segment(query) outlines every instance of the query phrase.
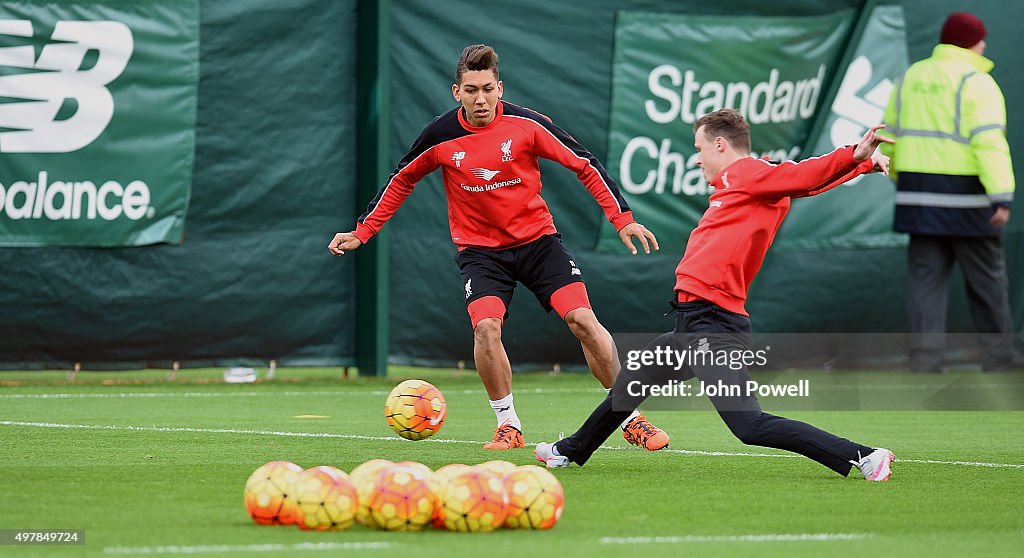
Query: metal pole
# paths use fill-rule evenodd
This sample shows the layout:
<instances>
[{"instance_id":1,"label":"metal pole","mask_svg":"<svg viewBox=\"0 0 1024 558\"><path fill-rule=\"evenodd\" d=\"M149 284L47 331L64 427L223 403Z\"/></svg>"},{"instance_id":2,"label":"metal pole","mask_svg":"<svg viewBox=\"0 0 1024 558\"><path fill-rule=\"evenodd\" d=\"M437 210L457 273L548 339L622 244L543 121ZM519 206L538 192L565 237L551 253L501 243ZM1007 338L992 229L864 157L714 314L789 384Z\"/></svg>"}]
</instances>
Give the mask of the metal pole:
<instances>
[{"instance_id":1,"label":"metal pole","mask_svg":"<svg viewBox=\"0 0 1024 558\"><path fill-rule=\"evenodd\" d=\"M357 7L357 87L358 117L357 208L361 213L388 176L389 162L388 151L389 67L388 45L390 0L359 0ZM367 244L356 252L356 341L358 374L366 376L385 376L387 371L388 337L388 252L389 236L385 228Z\"/></svg>"}]
</instances>

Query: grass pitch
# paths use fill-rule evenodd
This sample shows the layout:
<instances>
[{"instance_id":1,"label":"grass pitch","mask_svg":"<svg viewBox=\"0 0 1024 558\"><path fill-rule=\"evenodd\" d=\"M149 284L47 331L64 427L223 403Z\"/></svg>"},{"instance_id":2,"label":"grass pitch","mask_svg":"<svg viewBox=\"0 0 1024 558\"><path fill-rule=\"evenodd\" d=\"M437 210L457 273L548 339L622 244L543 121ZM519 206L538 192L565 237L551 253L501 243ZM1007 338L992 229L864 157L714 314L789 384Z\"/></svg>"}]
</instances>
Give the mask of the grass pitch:
<instances>
[{"instance_id":1,"label":"grass pitch","mask_svg":"<svg viewBox=\"0 0 1024 558\"><path fill-rule=\"evenodd\" d=\"M80 376L74 384L65 383L62 373L0 373L0 529L85 529L85 546L0 546L0 556L117 556L121 555L450 557L455 556L550 556L556 558L608 556L808 556L841 555L941 556L1019 556L1024 542L1024 417L1022 412L852 411L787 411L782 413L865 443L886 446L899 456L889 483L867 483L855 474L845 479L806 459L738 443L712 411L652 412L649 417L673 436L670 451L641 452L614 436L587 466L554 471L566 489L566 510L555 528L547 532L502 531L486 534L377 532L358 526L343 532L308 533L293 527L260 527L248 520L241 497L245 480L256 467L271 460L290 460L305 468L326 463L348 471L367 459L416 460L434 468L453 462L473 464L493 459L534 464L532 447L498 454L479 447L491 437L494 418L475 374L399 368L387 379L340 380L338 371L279 371L275 380L249 385L227 385L213 380L220 371L185 371L172 383L160 372ZM573 431L604 395L593 378L580 374L520 374L514 378L516 401L528 444L556 439L560 431ZM446 395L449 419L437 437L420 443L400 439L387 428L382 412L385 395L395 383L411 376L433 381Z\"/></svg>"}]
</instances>

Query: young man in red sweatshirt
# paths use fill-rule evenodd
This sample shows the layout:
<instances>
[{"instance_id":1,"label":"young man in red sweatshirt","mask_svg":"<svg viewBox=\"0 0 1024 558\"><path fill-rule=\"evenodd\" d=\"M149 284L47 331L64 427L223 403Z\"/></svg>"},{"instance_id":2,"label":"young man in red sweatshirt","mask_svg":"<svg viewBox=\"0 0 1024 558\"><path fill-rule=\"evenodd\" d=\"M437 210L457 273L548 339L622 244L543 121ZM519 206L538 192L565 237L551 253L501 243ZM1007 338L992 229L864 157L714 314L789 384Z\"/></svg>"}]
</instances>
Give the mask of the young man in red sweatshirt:
<instances>
[{"instance_id":1,"label":"young man in red sweatshirt","mask_svg":"<svg viewBox=\"0 0 1024 558\"><path fill-rule=\"evenodd\" d=\"M632 239L638 239L646 253L659 248L655 236L635 220L617 186L597 159L571 136L538 112L500 100L503 86L498 76L498 55L488 45L472 45L464 49L458 63L452 93L459 106L437 117L425 128L351 232L336 234L328 249L339 256L366 243L395 212L420 180L440 166L447 197L451 236L459 251L456 260L460 269L467 308L473 326L475 363L497 418L494 439L483 448L499 450L524 447L521 422L513 406L511 367L500 336L517 281L532 291L546 311L556 310L580 342L590 370L606 389L611 389L620 368L611 334L598 321L590 305L581 270L562 243L543 197L538 157L553 160L572 170L595 198L631 253L638 254ZM667 447L670 437L635 411L619 420L625 440L651 451Z\"/></svg>"},{"instance_id":2,"label":"young man in red sweatshirt","mask_svg":"<svg viewBox=\"0 0 1024 558\"><path fill-rule=\"evenodd\" d=\"M875 151L879 143L892 141L875 134L881 126L872 127L857 145L837 149L830 154L801 161L776 164L750 156L750 129L740 113L732 109L721 109L699 118L694 125L697 161L709 183L715 187L707 210L690 236L684 256L676 270L674 307L677 313L675 330L656 339L645 350L697 348L698 353L715 351L725 355L749 349L751 328L745 304L750 285L790 207L790 199L820 194L866 172L888 171L888 159ZM856 465L868 481L887 481L894 455L887 449L861 445L801 422L763 413L755 395L742 395L750 377L746 367L733 362L726 365L714 358L690 363L688 372L676 373L670 365L640 367L636 373L622 374L611 392L576 433L557 442L537 445L536 457L550 468L566 466L572 461L582 466L612 431L614 425L645 399L642 389L627 389L628 382L656 385L669 376L698 377L704 386L727 386L710 399L732 433L746 444L782 449L802 454L845 476Z\"/></svg>"}]
</instances>

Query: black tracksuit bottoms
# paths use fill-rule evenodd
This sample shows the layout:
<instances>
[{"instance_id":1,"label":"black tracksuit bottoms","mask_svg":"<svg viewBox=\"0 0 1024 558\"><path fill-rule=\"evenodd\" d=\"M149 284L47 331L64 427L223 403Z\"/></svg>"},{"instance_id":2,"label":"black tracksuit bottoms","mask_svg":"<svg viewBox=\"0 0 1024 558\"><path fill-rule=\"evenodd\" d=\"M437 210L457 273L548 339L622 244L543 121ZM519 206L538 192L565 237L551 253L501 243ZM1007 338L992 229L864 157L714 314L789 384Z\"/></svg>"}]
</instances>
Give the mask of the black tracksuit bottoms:
<instances>
[{"instance_id":1,"label":"black tracksuit bottoms","mask_svg":"<svg viewBox=\"0 0 1024 558\"><path fill-rule=\"evenodd\" d=\"M755 395L711 397L712 403L732 433L745 444L786 450L806 456L842 475L847 476L859 456L867 456L874 449L831 434L808 424L763 412ZM557 452L582 466L593 453L647 397L628 395L627 383L638 380L648 385L664 384L667 379L685 380L695 376L706 384L738 384L742 391L750 377L746 366L732 369L728 366L698 363L683 372L677 372L670 367L644 367L632 372L624 366L610 395L596 408L578 431L556 443ZM727 311L709 302L672 303L678 312L674 331L660 336L647 346L647 350L663 347L680 349L704 346L713 351L749 349L751 329L749 317Z\"/></svg>"}]
</instances>

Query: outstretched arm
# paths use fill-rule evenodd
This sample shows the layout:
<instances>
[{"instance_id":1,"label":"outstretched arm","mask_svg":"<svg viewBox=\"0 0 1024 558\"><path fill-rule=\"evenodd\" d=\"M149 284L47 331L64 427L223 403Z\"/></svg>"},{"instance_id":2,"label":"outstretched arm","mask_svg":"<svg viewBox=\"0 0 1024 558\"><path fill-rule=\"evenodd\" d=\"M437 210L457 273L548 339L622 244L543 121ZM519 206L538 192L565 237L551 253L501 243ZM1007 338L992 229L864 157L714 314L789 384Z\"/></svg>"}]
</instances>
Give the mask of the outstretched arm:
<instances>
[{"instance_id":1,"label":"outstretched arm","mask_svg":"<svg viewBox=\"0 0 1024 558\"><path fill-rule=\"evenodd\" d=\"M876 133L885 126L880 124L870 128L856 145L839 148L829 154L810 158L799 162L787 161L765 171L767 175L763 180L763 188L758 188L757 193L767 197L805 197L819 194L836 187L860 175L876 171L886 171L888 167L888 158L875 152L879 144L894 141Z\"/></svg>"},{"instance_id":2,"label":"outstretched arm","mask_svg":"<svg viewBox=\"0 0 1024 558\"><path fill-rule=\"evenodd\" d=\"M877 134L878 130L884 127L884 125L876 125L870 129L854 148L853 158L862 162L848 173L818 188L792 196L793 198L814 196L825 192L843 184L862 174L874 172L879 172L889 175L889 158L878 149L879 144L891 144L895 141ZM870 153L866 159L859 159L865 152ZM866 166L869 159L872 166Z\"/></svg>"},{"instance_id":3,"label":"outstretched arm","mask_svg":"<svg viewBox=\"0 0 1024 558\"><path fill-rule=\"evenodd\" d=\"M535 153L540 157L554 161L574 172L602 208L607 218L618 232L633 221L632 212L613 179L596 157L564 130L553 124L550 120L537 112L533 118L520 117L533 123L533 145Z\"/></svg>"},{"instance_id":4,"label":"outstretched arm","mask_svg":"<svg viewBox=\"0 0 1024 558\"><path fill-rule=\"evenodd\" d=\"M421 137L392 173L387 181L369 204L366 211L358 219L354 234L364 244L380 230L404 202L419 181L438 167L434 145L424 145L423 136Z\"/></svg>"},{"instance_id":5,"label":"outstretched arm","mask_svg":"<svg viewBox=\"0 0 1024 558\"><path fill-rule=\"evenodd\" d=\"M356 249L373 237L398 209L413 190L417 182L438 167L434 148L438 141L428 125L393 172L368 205L367 210L358 218L355 230L344 233L337 233L328 246L329 251L336 256L344 255L345 251Z\"/></svg>"},{"instance_id":6,"label":"outstretched arm","mask_svg":"<svg viewBox=\"0 0 1024 558\"><path fill-rule=\"evenodd\" d=\"M644 226L634 221L632 213L615 182L596 158L569 134L554 124L549 119L538 114L538 118L531 119L537 124L534 134L534 144L536 153L540 156L557 162L574 172L605 212L607 218L616 229L623 243L633 255L639 254L633 239L638 239L646 255L650 253L652 246L655 251L660 249L655 235Z\"/></svg>"}]
</instances>

